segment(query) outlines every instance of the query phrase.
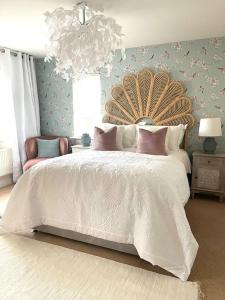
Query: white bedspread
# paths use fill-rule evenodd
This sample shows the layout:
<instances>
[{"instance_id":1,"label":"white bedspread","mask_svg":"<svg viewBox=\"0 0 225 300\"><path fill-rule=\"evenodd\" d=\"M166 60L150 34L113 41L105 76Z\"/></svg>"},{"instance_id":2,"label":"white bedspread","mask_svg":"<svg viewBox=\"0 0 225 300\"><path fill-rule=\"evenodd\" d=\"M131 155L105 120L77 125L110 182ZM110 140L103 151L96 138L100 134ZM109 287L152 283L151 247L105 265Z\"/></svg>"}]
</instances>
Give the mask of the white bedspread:
<instances>
[{"instance_id":1,"label":"white bedspread","mask_svg":"<svg viewBox=\"0 0 225 300\"><path fill-rule=\"evenodd\" d=\"M106 152L87 150L78 153L56 158L42 162L33 167L22 176L14 188L2 220L2 225L5 230L13 232L24 232L40 225L48 225L74 231L117 242L134 244L140 257L171 272L183 280L188 278L197 252L198 246L189 226L184 209L184 205L189 197L189 188L184 165L171 157L155 156L120 151L116 152Z\"/></svg>"}]
</instances>

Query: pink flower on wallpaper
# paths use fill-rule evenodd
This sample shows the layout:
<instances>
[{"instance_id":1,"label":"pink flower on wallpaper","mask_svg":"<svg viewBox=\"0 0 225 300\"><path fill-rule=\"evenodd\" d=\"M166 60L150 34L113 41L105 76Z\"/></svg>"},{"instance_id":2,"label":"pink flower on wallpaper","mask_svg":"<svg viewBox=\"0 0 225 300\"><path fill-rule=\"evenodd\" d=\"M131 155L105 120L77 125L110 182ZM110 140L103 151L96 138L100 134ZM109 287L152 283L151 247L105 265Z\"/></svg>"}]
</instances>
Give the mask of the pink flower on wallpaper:
<instances>
[{"instance_id":1,"label":"pink flower on wallpaper","mask_svg":"<svg viewBox=\"0 0 225 300\"><path fill-rule=\"evenodd\" d=\"M189 76L188 75L188 80L192 81L193 80L198 77L199 77L199 73L195 72L193 73Z\"/></svg>"},{"instance_id":2,"label":"pink flower on wallpaper","mask_svg":"<svg viewBox=\"0 0 225 300\"><path fill-rule=\"evenodd\" d=\"M195 65L197 65L197 60L192 58L190 65L192 67Z\"/></svg>"},{"instance_id":3,"label":"pink flower on wallpaper","mask_svg":"<svg viewBox=\"0 0 225 300\"><path fill-rule=\"evenodd\" d=\"M191 67L196 66L197 66L202 69L204 70L208 70L208 67L205 62L200 60L201 59L192 59L191 62Z\"/></svg>"},{"instance_id":4,"label":"pink flower on wallpaper","mask_svg":"<svg viewBox=\"0 0 225 300\"><path fill-rule=\"evenodd\" d=\"M206 82L208 83L214 87L216 87L219 83L219 79L215 77L213 77L206 75L205 78L206 78Z\"/></svg>"},{"instance_id":5,"label":"pink flower on wallpaper","mask_svg":"<svg viewBox=\"0 0 225 300\"><path fill-rule=\"evenodd\" d=\"M195 72L191 74L189 74L184 70L180 70L179 73L183 74L183 75L188 81L192 81L193 80L197 77L199 77L199 73Z\"/></svg>"},{"instance_id":6,"label":"pink flower on wallpaper","mask_svg":"<svg viewBox=\"0 0 225 300\"><path fill-rule=\"evenodd\" d=\"M210 43L216 48L219 48L222 44L222 39L220 38L212 38L214 39L210 39Z\"/></svg>"},{"instance_id":7,"label":"pink flower on wallpaper","mask_svg":"<svg viewBox=\"0 0 225 300\"><path fill-rule=\"evenodd\" d=\"M218 70L222 72L224 75L225 73L225 67L219 67Z\"/></svg>"},{"instance_id":8,"label":"pink flower on wallpaper","mask_svg":"<svg viewBox=\"0 0 225 300\"><path fill-rule=\"evenodd\" d=\"M160 62L159 62L155 64L155 68L161 70L163 70L169 72L169 66L167 64Z\"/></svg>"},{"instance_id":9,"label":"pink flower on wallpaper","mask_svg":"<svg viewBox=\"0 0 225 300\"><path fill-rule=\"evenodd\" d=\"M133 73L135 72L135 69L130 66L132 65L126 65L123 70L126 72Z\"/></svg>"},{"instance_id":10,"label":"pink flower on wallpaper","mask_svg":"<svg viewBox=\"0 0 225 300\"><path fill-rule=\"evenodd\" d=\"M225 88L223 88L220 92L220 94L225 95Z\"/></svg>"},{"instance_id":11,"label":"pink flower on wallpaper","mask_svg":"<svg viewBox=\"0 0 225 300\"><path fill-rule=\"evenodd\" d=\"M207 55L207 48L204 46L203 45L200 52L203 54Z\"/></svg>"},{"instance_id":12,"label":"pink flower on wallpaper","mask_svg":"<svg viewBox=\"0 0 225 300\"><path fill-rule=\"evenodd\" d=\"M147 48L143 47L139 47L141 48L138 48L138 51L143 55L147 54Z\"/></svg>"},{"instance_id":13,"label":"pink flower on wallpaper","mask_svg":"<svg viewBox=\"0 0 225 300\"><path fill-rule=\"evenodd\" d=\"M215 105L214 107L221 113L225 113L225 112L222 108L221 106Z\"/></svg>"},{"instance_id":14,"label":"pink flower on wallpaper","mask_svg":"<svg viewBox=\"0 0 225 300\"><path fill-rule=\"evenodd\" d=\"M208 67L204 61L202 62L201 63L201 68L204 70L208 70Z\"/></svg>"},{"instance_id":15,"label":"pink flower on wallpaper","mask_svg":"<svg viewBox=\"0 0 225 300\"><path fill-rule=\"evenodd\" d=\"M172 48L173 48L177 51L181 51L182 50L182 46L180 42L177 42L172 44Z\"/></svg>"}]
</instances>

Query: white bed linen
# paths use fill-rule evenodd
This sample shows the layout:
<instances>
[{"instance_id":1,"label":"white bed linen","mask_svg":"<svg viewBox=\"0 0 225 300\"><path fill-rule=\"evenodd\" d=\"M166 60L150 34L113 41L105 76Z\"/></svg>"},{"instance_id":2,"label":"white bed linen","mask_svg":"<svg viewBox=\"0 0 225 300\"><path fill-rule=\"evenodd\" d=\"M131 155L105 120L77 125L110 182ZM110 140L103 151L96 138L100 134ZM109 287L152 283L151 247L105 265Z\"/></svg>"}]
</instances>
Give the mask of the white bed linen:
<instances>
[{"instance_id":1,"label":"white bed linen","mask_svg":"<svg viewBox=\"0 0 225 300\"><path fill-rule=\"evenodd\" d=\"M168 153L168 157L175 159L183 163L187 173L191 174L191 163L188 154L185 150L181 149L174 151L169 151ZM136 153L137 149L136 147L130 147L128 148L124 148L123 151L130 152ZM139 153L136 154L139 155Z\"/></svg>"},{"instance_id":2,"label":"white bed linen","mask_svg":"<svg viewBox=\"0 0 225 300\"><path fill-rule=\"evenodd\" d=\"M30 169L22 176L12 191L2 222L3 229L12 232L20 232L29 231L40 225L48 225L89 235L115 242L133 244L136 248L140 257L171 272L183 280L188 278L198 249L198 245L192 233L186 217L183 204L187 202L190 193L184 165L176 160L166 156L155 156L119 151L106 152L87 150L78 153L52 159L41 162Z\"/></svg>"},{"instance_id":3,"label":"white bed linen","mask_svg":"<svg viewBox=\"0 0 225 300\"><path fill-rule=\"evenodd\" d=\"M174 158L172 159L176 159L183 163L184 166L186 170L186 173L191 174L191 164L188 154L185 150L181 149L177 151L169 151L168 156Z\"/></svg>"}]
</instances>

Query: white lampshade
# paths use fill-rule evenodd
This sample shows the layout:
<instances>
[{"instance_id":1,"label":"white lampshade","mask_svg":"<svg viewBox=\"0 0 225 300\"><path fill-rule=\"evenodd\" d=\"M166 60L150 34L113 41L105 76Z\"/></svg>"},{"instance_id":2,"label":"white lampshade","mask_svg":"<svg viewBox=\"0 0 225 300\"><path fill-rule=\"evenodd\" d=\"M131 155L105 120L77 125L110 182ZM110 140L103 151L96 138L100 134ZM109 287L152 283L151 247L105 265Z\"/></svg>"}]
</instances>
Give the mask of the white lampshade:
<instances>
[{"instance_id":1,"label":"white lampshade","mask_svg":"<svg viewBox=\"0 0 225 300\"><path fill-rule=\"evenodd\" d=\"M199 136L207 137L211 137L222 136L221 121L221 119L219 118L203 118L205 119L200 119L199 134Z\"/></svg>"}]
</instances>

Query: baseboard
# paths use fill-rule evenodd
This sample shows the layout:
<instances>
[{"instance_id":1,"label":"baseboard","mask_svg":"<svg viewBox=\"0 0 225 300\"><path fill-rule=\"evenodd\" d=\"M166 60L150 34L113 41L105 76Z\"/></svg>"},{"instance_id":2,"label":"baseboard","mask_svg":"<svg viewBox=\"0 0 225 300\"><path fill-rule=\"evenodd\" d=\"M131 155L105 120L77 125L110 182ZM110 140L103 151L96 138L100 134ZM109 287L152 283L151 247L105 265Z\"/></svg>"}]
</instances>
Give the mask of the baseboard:
<instances>
[{"instance_id":1,"label":"baseboard","mask_svg":"<svg viewBox=\"0 0 225 300\"><path fill-rule=\"evenodd\" d=\"M12 174L7 174L9 175L1 176L0 177L0 188L2 188L6 186L11 185L13 182Z\"/></svg>"}]
</instances>

